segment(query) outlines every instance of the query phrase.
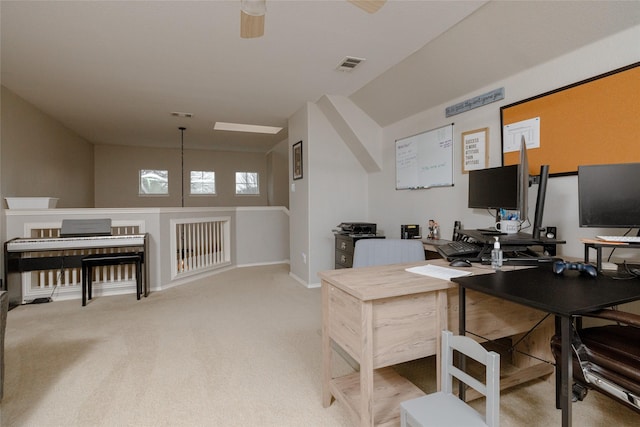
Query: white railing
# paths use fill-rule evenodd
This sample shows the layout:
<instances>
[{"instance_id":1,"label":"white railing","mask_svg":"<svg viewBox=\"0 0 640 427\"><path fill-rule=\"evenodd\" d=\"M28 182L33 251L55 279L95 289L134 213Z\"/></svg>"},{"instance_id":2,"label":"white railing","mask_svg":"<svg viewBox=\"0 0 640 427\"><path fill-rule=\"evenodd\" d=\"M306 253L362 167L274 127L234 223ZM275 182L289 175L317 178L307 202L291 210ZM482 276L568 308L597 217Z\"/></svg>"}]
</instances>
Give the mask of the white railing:
<instances>
[{"instance_id":1,"label":"white railing","mask_svg":"<svg viewBox=\"0 0 640 427\"><path fill-rule=\"evenodd\" d=\"M211 217L207 218L199 218L171 219L171 253L175 254L175 260L172 264L172 279L178 278L226 266L231 263L230 238L230 217Z\"/></svg>"}]
</instances>

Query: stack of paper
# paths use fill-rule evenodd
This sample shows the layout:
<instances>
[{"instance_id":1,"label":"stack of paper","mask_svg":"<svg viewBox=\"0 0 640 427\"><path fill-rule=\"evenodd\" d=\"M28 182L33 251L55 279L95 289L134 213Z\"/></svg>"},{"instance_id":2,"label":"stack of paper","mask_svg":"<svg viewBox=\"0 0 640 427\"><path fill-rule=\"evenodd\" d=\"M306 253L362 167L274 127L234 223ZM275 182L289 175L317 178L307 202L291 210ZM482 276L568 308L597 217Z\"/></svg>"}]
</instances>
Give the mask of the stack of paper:
<instances>
[{"instance_id":1,"label":"stack of paper","mask_svg":"<svg viewBox=\"0 0 640 427\"><path fill-rule=\"evenodd\" d=\"M406 271L413 273L424 275L445 280L449 280L455 277L460 277L472 274L471 272L462 271L455 269L432 265L428 264L429 265L407 268Z\"/></svg>"}]
</instances>

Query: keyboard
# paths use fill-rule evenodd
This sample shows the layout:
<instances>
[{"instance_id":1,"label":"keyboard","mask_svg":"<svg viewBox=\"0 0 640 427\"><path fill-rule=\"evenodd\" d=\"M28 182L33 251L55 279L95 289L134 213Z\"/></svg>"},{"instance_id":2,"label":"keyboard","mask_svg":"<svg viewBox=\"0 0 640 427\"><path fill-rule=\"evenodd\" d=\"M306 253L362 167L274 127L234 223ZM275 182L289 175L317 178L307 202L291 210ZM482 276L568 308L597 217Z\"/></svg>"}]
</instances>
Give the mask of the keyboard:
<instances>
[{"instance_id":1,"label":"keyboard","mask_svg":"<svg viewBox=\"0 0 640 427\"><path fill-rule=\"evenodd\" d=\"M442 245L437 246L438 251L442 253L446 258L452 257L456 257L464 255L473 254L478 254L482 247L476 244L464 241L452 241L452 242Z\"/></svg>"},{"instance_id":2,"label":"keyboard","mask_svg":"<svg viewBox=\"0 0 640 427\"><path fill-rule=\"evenodd\" d=\"M595 236L600 240L611 242L633 243L640 243L640 236Z\"/></svg>"}]
</instances>

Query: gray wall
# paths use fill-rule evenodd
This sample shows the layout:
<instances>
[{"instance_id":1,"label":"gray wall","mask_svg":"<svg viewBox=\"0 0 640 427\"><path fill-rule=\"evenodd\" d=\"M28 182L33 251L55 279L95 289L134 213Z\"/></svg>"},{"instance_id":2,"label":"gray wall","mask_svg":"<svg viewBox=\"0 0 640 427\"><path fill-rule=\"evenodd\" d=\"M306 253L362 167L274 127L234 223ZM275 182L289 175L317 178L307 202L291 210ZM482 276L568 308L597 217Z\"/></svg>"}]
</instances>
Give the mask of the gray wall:
<instances>
[{"instance_id":1,"label":"gray wall","mask_svg":"<svg viewBox=\"0 0 640 427\"><path fill-rule=\"evenodd\" d=\"M2 86L1 145L0 189L2 197L59 197L58 207L84 208L89 207L111 208L126 207L179 207L183 203L180 186L181 156L180 149L163 149L92 144L6 88ZM268 153L227 152L185 149L184 157L185 171L185 207L232 206L288 206L288 145L286 139ZM139 197L138 192L138 173L140 169L169 169L170 183L169 196L153 196ZM217 196L189 196L189 170L215 170ZM260 196L235 196L235 171L258 172L260 181Z\"/></svg>"},{"instance_id":2,"label":"gray wall","mask_svg":"<svg viewBox=\"0 0 640 427\"><path fill-rule=\"evenodd\" d=\"M7 89L3 86L1 90L1 139L0 146L2 151L1 180L1 197L59 197L58 207L93 207L94 196L93 153L93 145Z\"/></svg>"},{"instance_id":3,"label":"gray wall","mask_svg":"<svg viewBox=\"0 0 640 427\"><path fill-rule=\"evenodd\" d=\"M288 155L290 147L286 139L274 147L267 155L268 187L268 206L284 206L289 208L289 195L288 184L289 170Z\"/></svg>"},{"instance_id":4,"label":"gray wall","mask_svg":"<svg viewBox=\"0 0 640 427\"><path fill-rule=\"evenodd\" d=\"M173 149L103 145L95 145L95 208L107 207L111 208L124 207L178 207L182 205L181 178L181 153L179 148ZM229 206L268 206L268 156L262 153L228 152L185 149L184 156L185 189L184 194L184 207ZM157 169L169 171L169 196L139 196L138 191L138 179L140 169ZM216 195L199 195L193 196L189 194L189 175L191 170L211 170L215 171ZM235 196L235 171L255 172L259 174L260 195L242 196ZM276 169L283 167L277 164Z\"/></svg>"}]
</instances>

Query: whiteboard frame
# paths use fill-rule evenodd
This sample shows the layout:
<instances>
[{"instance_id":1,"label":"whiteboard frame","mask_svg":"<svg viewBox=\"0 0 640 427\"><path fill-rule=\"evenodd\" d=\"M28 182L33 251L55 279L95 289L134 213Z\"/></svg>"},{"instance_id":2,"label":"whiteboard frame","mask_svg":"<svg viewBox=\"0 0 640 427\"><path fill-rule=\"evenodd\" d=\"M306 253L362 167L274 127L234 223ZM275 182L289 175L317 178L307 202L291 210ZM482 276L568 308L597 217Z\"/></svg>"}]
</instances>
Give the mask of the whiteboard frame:
<instances>
[{"instance_id":1,"label":"whiteboard frame","mask_svg":"<svg viewBox=\"0 0 640 427\"><path fill-rule=\"evenodd\" d=\"M411 190L426 189L440 187L447 187L454 186L454 146L455 140L454 123L451 123L441 126L401 138L395 140L395 190ZM443 148L448 150L446 162L444 166L447 170L447 182L424 183L422 183L417 182L415 186L398 186L399 177L398 158L398 144L411 140L415 140L422 135L429 136L445 129L448 128L450 138L442 141L436 140L437 144L447 144ZM415 167L416 174L418 173L419 163ZM420 162L419 159L415 161Z\"/></svg>"}]
</instances>

